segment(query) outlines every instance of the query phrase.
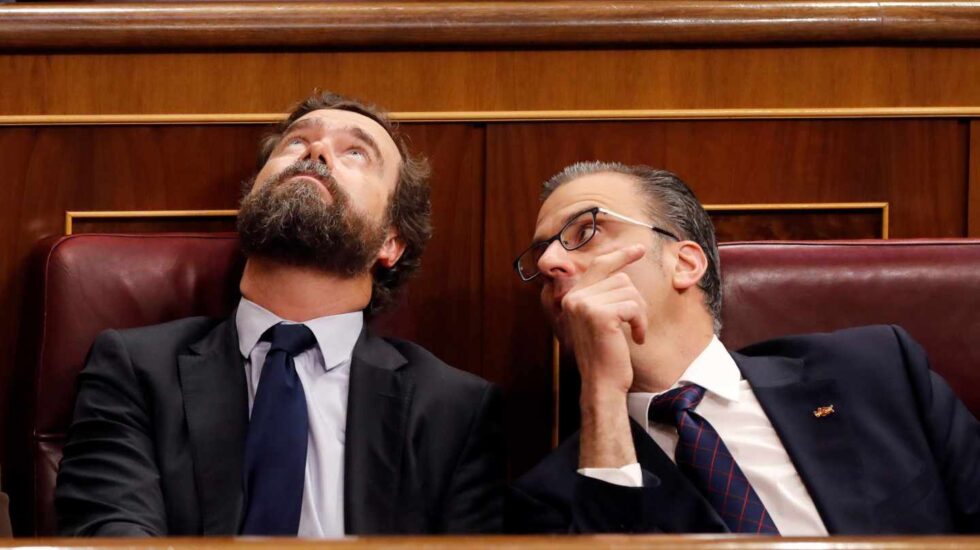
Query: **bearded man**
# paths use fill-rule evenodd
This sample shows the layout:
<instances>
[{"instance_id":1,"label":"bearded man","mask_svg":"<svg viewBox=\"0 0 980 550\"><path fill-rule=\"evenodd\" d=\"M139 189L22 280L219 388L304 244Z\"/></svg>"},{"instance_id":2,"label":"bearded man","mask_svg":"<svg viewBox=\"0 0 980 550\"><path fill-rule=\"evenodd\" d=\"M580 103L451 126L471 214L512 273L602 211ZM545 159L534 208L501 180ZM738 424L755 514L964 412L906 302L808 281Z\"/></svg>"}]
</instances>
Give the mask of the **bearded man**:
<instances>
[{"instance_id":1,"label":"bearded man","mask_svg":"<svg viewBox=\"0 0 980 550\"><path fill-rule=\"evenodd\" d=\"M238 219L238 231L247 260L240 286L242 301L229 319L187 318L156 326L102 333L94 344L80 379L75 412L59 473L55 502L63 535L116 536L270 535L322 537L368 534L494 532L500 528L504 473L497 389L482 379L449 367L416 344L374 336L364 322L390 302L394 291L416 270L431 230L426 161L413 157L384 114L370 106L329 93L314 95L298 106L262 144L259 172L246 188Z\"/></svg>"}]
</instances>

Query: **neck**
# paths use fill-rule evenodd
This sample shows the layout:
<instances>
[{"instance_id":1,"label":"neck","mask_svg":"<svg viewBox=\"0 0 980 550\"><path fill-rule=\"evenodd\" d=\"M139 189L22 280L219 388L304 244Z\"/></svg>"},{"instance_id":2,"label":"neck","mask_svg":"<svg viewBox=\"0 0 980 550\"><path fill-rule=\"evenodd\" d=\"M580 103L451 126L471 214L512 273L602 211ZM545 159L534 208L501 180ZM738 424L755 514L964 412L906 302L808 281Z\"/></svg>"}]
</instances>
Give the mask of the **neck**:
<instances>
[{"instance_id":1,"label":"neck","mask_svg":"<svg viewBox=\"0 0 980 550\"><path fill-rule=\"evenodd\" d=\"M284 319L295 322L302 322L321 317L364 310L371 298L371 277L368 272L349 279L309 268L292 266L261 258L251 257L246 263L239 289L244 297Z\"/></svg>"},{"instance_id":2,"label":"neck","mask_svg":"<svg viewBox=\"0 0 980 550\"><path fill-rule=\"evenodd\" d=\"M712 324L709 318L707 322L667 324L660 327L650 327L644 345L631 345L631 356L633 364L634 379L631 391L654 393L663 391L671 387L709 344L713 336ZM650 330L658 331L651 335Z\"/></svg>"}]
</instances>

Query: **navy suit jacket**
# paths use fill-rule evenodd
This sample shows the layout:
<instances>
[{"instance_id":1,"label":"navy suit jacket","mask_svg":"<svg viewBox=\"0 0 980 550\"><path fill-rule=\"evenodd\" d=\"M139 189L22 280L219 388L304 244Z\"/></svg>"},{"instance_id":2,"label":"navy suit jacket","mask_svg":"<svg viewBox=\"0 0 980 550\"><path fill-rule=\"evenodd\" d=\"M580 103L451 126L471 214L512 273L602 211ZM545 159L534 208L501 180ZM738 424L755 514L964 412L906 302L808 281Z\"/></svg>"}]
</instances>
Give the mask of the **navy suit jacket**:
<instances>
[{"instance_id":1,"label":"navy suit jacket","mask_svg":"<svg viewBox=\"0 0 980 550\"><path fill-rule=\"evenodd\" d=\"M55 500L61 534L76 536L143 536L234 535L239 532L244 506L242 475L248 408L244 370L233 316L223 322L197 317L139 329L105 332L95 341L86 366L78 378L79 392L59 474ZM398 340L378 338L365 328L353 349L346 426L344 484L344 532L351 534L388 534L494 532L501 529L505 471L500 424L500 395L496 387L475 376L451 368L417 345Z\"/></svg>"},{"instance_id":2,"label":"navy suit jacket","mask_svg":"<svg viewBox=\"0 0 980 550\"><path fill-rule=\"evenodd\" d=\"M930 371L924 350L899 326L872 326L821 334L781 338L750 346L732 355L774 427L811 496L830 534L927 533L980 533L980 424L939 376ZM506 525L513 532L727 532L719 515L640 426L631 422L635 447L645 480L642 488L623 487L578 475L578 433L562 443L553 453L513 485L508 503ZM835 413L821 417L814 416L814 409L833 404Z\"/></svg>"}]
</instances>

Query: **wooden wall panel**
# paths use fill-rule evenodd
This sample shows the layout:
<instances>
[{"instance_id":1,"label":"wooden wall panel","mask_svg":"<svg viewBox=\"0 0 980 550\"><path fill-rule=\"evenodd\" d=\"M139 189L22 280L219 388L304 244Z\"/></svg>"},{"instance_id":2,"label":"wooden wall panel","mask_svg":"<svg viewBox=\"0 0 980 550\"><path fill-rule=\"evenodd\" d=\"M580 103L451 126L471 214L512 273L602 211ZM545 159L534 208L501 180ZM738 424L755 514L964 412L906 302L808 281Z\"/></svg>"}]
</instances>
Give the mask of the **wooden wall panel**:
<instances>
[{"instance_id":1,"label":"wooden wall panel","mask_svg":"<svg viewBox=\"0 0 980 550\"><path fill-rule=\"evenodd\" d=\"M409 283L402 304L375 324L380 331L416 341L453 366L493 379L498 373L485 371L482 351L483 295L482 273L483 217L484 129L480 124L432 124L427 125L408 125L404 127L414 148L428 156L433 169L432 196L434 235L426 250L420 276Z\"/></svg>"},{"instance_id":2,"label":"wooden wall panel","mask_svg":"<svg viewBox=\"0 0 980 550\"><path fill-rule=\"evenodd\" d=\"M583 159L615 160L671 169L689 183L704 204L755 203L825 203L881 201L891 203L891 237L964 237L968 125L955 120L856 120L822 121L789 120L781 121L702 121L506 124L492 126L491 131L503 134L492 142L505 146L489 155L508 159L505 172L499 176L508 181L518 180L535 187L566 164Z\"/></svg>"},{"instance_id":3,"label":"wooden wall panel","mask_svg":"<svg viewBox=\"0 0 980 550\"><path fill-rule=\"evenodd\" d=\"M318 86L372 100L392 111L433 112L530 110L747 109L959 107L980 115L980 48L847 47L829 48L797 48L669 49L602 51L513 51L289 52L22 54L0 53L0 80L5 86L0 98L0 116L49 115L279 113Z\"/></svg>"},{"instance_id":4,"label":"wooden wall panel","mask_svg":"<svg viewBox=\"0 0 980 550\"><path fill-rule=\"evenodd\" d=\"M980 237L980 122L975 120L970 123L969 156L968 213L968 236L973 237Z\"/></svg>"},{"instance_id":5,"label":"wooden wall panel","mask_svg":"<svg viewBox=\"0 0 980 550\"><path fill-rule=\"evenodd\" d=\"M485 207L486 214L484 252L484 359L486 372L493 372L507 390L505 426L512 474L519 475L528 469L551 449L555 404L553 399L551 366L552 362L551 331L541 311L537 285L522 283L512 268L512 262L532 233L537 213L539 189L535 180L525 179L516 164L525 165L534 161L523 152L518 152L519 145L508 140L509 134L492 125L487 132L487 157ZM529 143L530 148L547 155L547 151Z\"/></svg>"},{"instance_id":6,"label":"wooden wall panel","mask_svg":"<svg viewBox=\"0 0 980 550\"><path fill-rule=\"evenodd\" d=\"M865 210L817 212L794 210L772 211L725 213L711 212L711 216L718 241L753 240L791 240L883 238L883 210Z\"/></svg>"},{"instance_id":7,"label":"wooden wall panel","mask_svg":"<svg viewBox=\"0 0 980 550\"><path fill-rule=\"evenodd\" d=\"M72 234L88 233L141 233L188 232L235 232L235 218L210 217L204 218L165 217L161 218L146 219L136 216L128 219L87 219L74 221L72 228Z\"/></svg>"}]
</instances>

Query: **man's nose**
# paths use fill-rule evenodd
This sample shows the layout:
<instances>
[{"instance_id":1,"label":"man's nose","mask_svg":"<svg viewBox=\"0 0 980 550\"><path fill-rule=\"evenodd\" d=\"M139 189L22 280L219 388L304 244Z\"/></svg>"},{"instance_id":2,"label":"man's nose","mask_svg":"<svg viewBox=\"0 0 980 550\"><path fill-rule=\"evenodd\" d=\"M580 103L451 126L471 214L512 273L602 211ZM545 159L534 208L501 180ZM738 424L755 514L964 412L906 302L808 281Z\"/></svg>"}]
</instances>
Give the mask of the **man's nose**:
<instances>
[{"instance_id":1,"label":"man's nose","mask_svg":"<svg viewBox=\"0 0 980 550\"><path fill-rule=\"evenodd\" d=\"M318 162L325 164L328 168L333 169L333 161L329 152L329 149L323 141L318 140L311 143L307 150L307 160Z\"/></svg>"},{"instance_id":2,"label":"man's nose","mask_svg":"<svg viewBox=\"0 0 980 550\"><path fill-rule=\"evenodd\" d=\"M569 251L565 250L557 239L548 245L537 261L537 266L542 276L553 278L571 274L572 268Z\"/></svg>"}]
</instances>

